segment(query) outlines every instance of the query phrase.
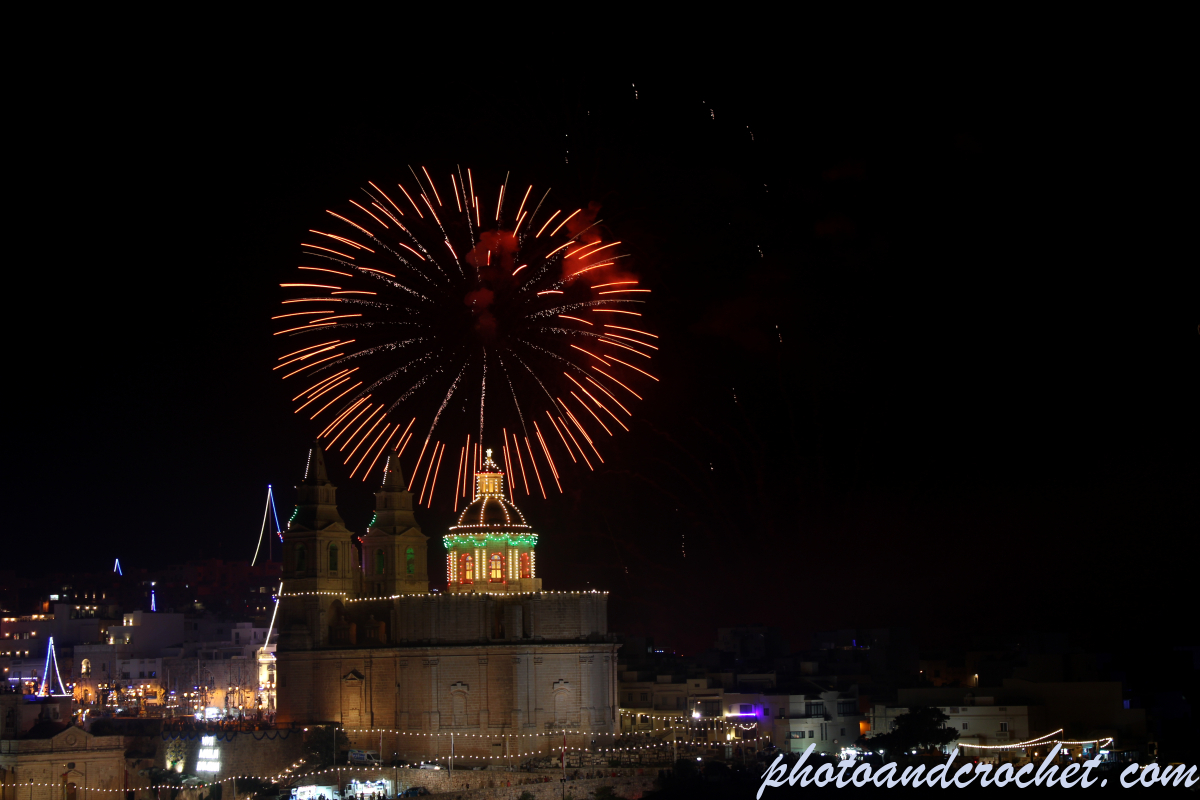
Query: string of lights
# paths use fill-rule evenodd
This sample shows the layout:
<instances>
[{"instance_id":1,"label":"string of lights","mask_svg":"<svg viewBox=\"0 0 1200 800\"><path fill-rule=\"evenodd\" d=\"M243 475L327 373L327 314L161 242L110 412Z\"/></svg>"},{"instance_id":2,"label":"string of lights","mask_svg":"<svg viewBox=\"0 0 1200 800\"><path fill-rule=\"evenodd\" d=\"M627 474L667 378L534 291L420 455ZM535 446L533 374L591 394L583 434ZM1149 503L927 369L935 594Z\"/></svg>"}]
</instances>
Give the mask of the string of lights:
<instances>
[{"instance_id":1,"label":"string of lights","mask_svg":"<svg viewBox=\"0 0 1200 800\"><path fill-rule=\"evenodd\" d=\"M1037 738L1017 743L1002 745L978 745L960 742L959 747L984 750L995 750L1022 749L1037 746L1051 746L1055 744L1070 745L1085 745L1096 744L1103 746L1116 741L1111 737L1093 740L1064 740L1051 738L1063 732L1062 728Z\"/></svg>"},{"instance_id":2,"label":"string of lights","mask_svg":"<svg viewBox=\"0 0 1200 800\"><path fill-rule=\"evenodd\" d=\"M1023 742L1006 745L981 745L961 744L962 747L970 747L974 749L1005 749L1018 748L1038 744L1043 744L1047 740L1054 736L1063 732L1061 728L1039 737L1029 740Z\"/></svg>"},{"instance_id":3,"label":"string of lights","mask_svg":"<svg viewBox=\"0 0 1200 800\"><path fill-rule=\"evenodd\" d=\"M267 780L276 782L290 775L294 769L304 762L304 758L274 776L250 776L246 775L234 776L228 776L219 780L186 785L181 783L163 784L158 784L127 789L109 789L85 786L78 787L81 791L94 792L104 792L121 793L146 790L171 789L204 788L233 780ZM9 783L4 786L45 786L62 788L63 783L29 782L23 783ZM319 773L304 773L307 774L321 774Z\"/></svg>"},{"instance_id":4,"label":"string of lights","mask_svg":"<svg viewBox=\"0 0 1200 800\"><path fill-rule=\"evenodd\" d=\"M349 734L383 734L407 736L430 737L481 738L495 740L499 734L466 733L442 731L434 732L404 731L400 730L376 728L345 728L345 732ZM563 735L581 735L595 738L603 736L618 737L627 736L646 735L638 732L608 732L568 729L558 729L537 733L520 734L516 733L507 734L507 738L525 738L548 737ZM731 725L726 728L736 727L742 730L751 730L755 725Z\"/></svg>"},{"instance_id":5,"label":"string of lights","mask_svg":"<svg viewBox=\"0 0 1200 800\"><path fill-rule=\"evenodd\" d=\"M1069 745L1083 745L1099 743L1101 747L1115 741L1111 738L1097 740L1085 741L1070 741L1054 739L1040 740L1032 743L1028 742L1010 745L974 745L966 743L959 743L955 746L964 748L986 750L996 750L1023 749L1031 747L1052 746L1056 744Z\"/></svg>"},{"instance_id":6,"label":"string of lights","mask_svg":"<svg viewBox=\"0 0 1200 800\"><path fill-rule=\"evenodd\" d=\"M303 591L301 592L286 592L280 596L285 597L320 596L331 596L336 597L344 602L361 602L416 598L425 599L450 596L445 594L398 594L387 596L356 598L346 596L343 592L323 591ZM539 590L523 592L497 592L481 591L471 592L475 595L489 595L494 594L509 597L521 595L606 595L610 592L599 590L565 591L544 591Z\"/></svg>"},{"instance_id":7,"label":"string of lights","mask_svg":"<svg viewBox=\"0 0 1200 800\"><path fill-rule=\"evenodd\" d=\"M272 776L241 775L224 777L219 780L190 785L175 784L158 784L127 789L109 789L90 787L79 787L84 791L118 793L148 790L194 788L205 788L235 780L264 780L277 782L286 777L314 777L329 773L356 772L370 772L379 773L389 768L378 766L342 766L292 775L294 766ZM637 746L609 748L596 748L554 745L550 747L549 756L563 750L575 752L618 753L631 752L682 745L700 745L709 746L725 743L697 740L693 741L663 742ZM477 756L458 754L453 755L454 761L463 760L486 761L549 755L545 751L538 750L503 755ZM32 786L62 787L62 783L34 782L5 784L14 787ZM766 740L771 737L762 736L751 739L741 739L739 744Z\"/></svg>"},{"instance_id":8,"label":"string of lights","mask_svg":"<svg viewBox=\"0 0 1200 800\"><path fill-rule=\"evenodd\" d=\"M746 730L757 725L759 723L737 723L714 719L700 719L693 717L671 716L647 714L633 710L620 709L619 713L623 716L636 718L642 716L657 720L681 723L693 728L706 728L714 730L736 727Z\"/></svg>"}]
</instances>

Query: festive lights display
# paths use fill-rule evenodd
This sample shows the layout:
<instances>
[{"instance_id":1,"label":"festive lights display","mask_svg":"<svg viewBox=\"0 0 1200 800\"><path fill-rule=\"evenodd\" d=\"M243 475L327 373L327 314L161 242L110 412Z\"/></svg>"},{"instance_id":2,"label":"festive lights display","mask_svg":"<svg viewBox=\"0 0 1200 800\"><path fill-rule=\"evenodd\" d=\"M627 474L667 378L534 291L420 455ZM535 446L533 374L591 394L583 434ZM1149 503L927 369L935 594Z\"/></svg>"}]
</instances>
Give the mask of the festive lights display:
<instances>
[{"instance_id":1,"label":"festive lights display","mask_svg":"<svg viewBox=\"0 0 1200 800\"><path fill-rule=\"evenodd\" d=\"M982 745L962 744L961 746L976 749L1009 749L1020 748L1028 746L1044 744L1052 737L1064 731L1061 728L1037 738L1018 743L1003 745Z\"/></svg>"},{"instance_id":2,"label":"festive lights display","mask_svg":"<svg viewBox=\"0 0 1200 800\"><path fill-rule=\"evenodd\" d=\"M216 781L204 781L197 783L179 783L157 784L147 786L115 789L108 789L84 785L76 788L88 792L122 793L138 791L169 789L175 790L205 788L236 780L262 780L277 782L292 775L293 771L306 760L301 759L278 774L271 776L258 776L248 775L228 776ZM29 782L22 783L9 783L4 786L46 786L62 788L63 783ZM321 772L328 772L333 770L325 770ZM319 773L304 773L314 775Z\"/></svg>"},{"instance_id":3,"label":"festive lights display","mask_svg":"<svg viewBox=\"0 0 1200 800\"><path fill-rule=\"evenodd\" d=\"M36 694L43 696L66 696L70 694L65 688L60 674L54 647L54 639L52 635L48 639L46 658L42 673L42 680ZM49 677L49 666L53 663L55 679L57 679L59 691L53 692Z\"/></svg>"},{"instance_id":4,"label":"festive lights display","mask_svg":"<svg viewBox=\"0 0 1200 800\"><path fill-rule=\"evenodd\" d=\"M226 776L217 780L194 783L173 783L114 789L83 786L77 788L85 791L109 793L124 793L128 791L156 791L162 789L189 789L206 788L238 780L261 780L276 783L287 778L312 778L331 773L385 773L391 770L380 766L339 766L321 770L296 773L296 769L303 763L302 759L276 775L246 775ZM600 754L634 753L676 746L724 746L731 743L702 740L687 741L669 741L621 747L600 748L569 746L547 740L547 749L497 755L472 755L454 754L453 760L486 761L501 761L532 756L552 756L560 752L588 752ZM384 733L435 736L450 736L448 732L430 734L382 729L346 729L348 733ZM62 783L36 782L7 783L11 787L62 787ZM549 731L538 734L520 734L529 737L548 737L562 735L563 731ZM766 741L771 737L760 736L755 738L736 740L738 744ZM473 736L494 740L493 734L462 734L455 732L454 737ZM598 732L579 731L575 733L597 736ZM202 744L207 745L209 740L216 737L203 737ZM203 748L199 754L205 759Z\"/></svg>"},{"instance_id":5,"label":"festive lights display","mask_svg":"<svg viewBox=\"0 0 1200 800\"><path fill-rule=\"evenodd\" d=\"M252 561L250 566L254 566L261 548L263 538L266 531L269 518L269 514L273 515L276 527L275 535L283 542L282 529L275 506L272 486L268 485L267 497L262 524L260 528L260 535ZM305 469L306 478L311 461L311 447ZM295 517L295 511L292 516Z\"/></svg>"},{"instance_id":6,"label":"festive lights display","mask_svg":"<svg viewBox=\"0 0 1200 800\"><path fill-rule=\"evenodd\" d=\"M1097 744L1101 747L1114 741L1112 737L1097 740L1073 741L1049 738L1063 732L1062 728L1037 738L1017 743L1002 745L978 745L960 742L957 746L965 748L981 750L998 750L1021 749L1044 746L1052 746L1056 744L1069 745L1084 745Z\"/></svg>"},{"instance_id":7,"label":"festive lights display","mask_svg":"<svg viewBox=\"0 0 1200 800\"><path fill-rule=\"evenodd\" d=\"M315 591L284 592L283 597L322 596L333 596L345 602L365 602L387 600L401 600L418 598L425 599L451 596L437 593L421 594L397 594L385 596L354 598L349 597L342 592L313 590ZM532 590L523 592L481 591L474 594L493 594L509 596L524 595L584 595L588 594L607 595L609 591L596 590L562 591Z\"/></svg>"},{"instance_id":8,"label":"festive lights display","mask_svg":"<svg viewBox=\"0 0 1200 800\"><path fill-rule=\"evenodd\" d=\"M539 536L535 533L499 532L490 531L485 533L470 533L448 534L443 537L444 546L448 549L454 545L482 545L488 543L496 543L503 544L513 547L535 547Z\"/></svg>"},{"instance_id":9,"label":"festive lights display","mask_svg":"<svg viewBox=\"0 0 1200 800\"><path fill-rule=\"evenodd\" d=\"M700 725L727 726L741 725L743 723L732 723L712 718L702 719L698 722L697 717L691 716L667 715L657 715L634 709L620 709L619 713L623 716L635 717L643 716L658 720L685 723L690 726Z\"/></svg>"}]
</instances>

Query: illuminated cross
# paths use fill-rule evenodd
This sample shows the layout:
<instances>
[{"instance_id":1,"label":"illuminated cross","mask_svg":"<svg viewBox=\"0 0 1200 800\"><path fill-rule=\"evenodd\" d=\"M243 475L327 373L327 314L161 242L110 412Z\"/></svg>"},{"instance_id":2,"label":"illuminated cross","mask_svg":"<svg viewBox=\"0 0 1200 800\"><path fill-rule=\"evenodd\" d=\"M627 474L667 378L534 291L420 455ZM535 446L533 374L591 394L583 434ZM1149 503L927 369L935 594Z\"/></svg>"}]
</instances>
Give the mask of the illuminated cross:
<instances>
[{"instance_id":1,"label":"illuminated cross","mask_svg":"<svg viewBox=\"0 0 1200 800\"><path fill-rule=\"evenodd\" d=\"M488 459L491 459L492 453L492 449L488 448L487 450L486 448L486 455Z\"/></svg>"}]
</instances>

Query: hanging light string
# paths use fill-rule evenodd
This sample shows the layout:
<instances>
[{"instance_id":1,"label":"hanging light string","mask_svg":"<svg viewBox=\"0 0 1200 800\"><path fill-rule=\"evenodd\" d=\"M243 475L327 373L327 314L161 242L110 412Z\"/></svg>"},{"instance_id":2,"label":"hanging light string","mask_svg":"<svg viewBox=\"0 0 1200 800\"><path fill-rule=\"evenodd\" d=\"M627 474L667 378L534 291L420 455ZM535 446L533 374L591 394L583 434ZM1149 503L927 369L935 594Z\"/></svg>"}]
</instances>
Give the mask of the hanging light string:
<instances>
[{"instance_id":1,"label":"hanging light string","mask_svg":"<svg viewBox=\"0 0 1200 800\"><path fill-rule=\"evenodd\" d=\"M240 775L224 777L216 781L190 785L178 783L153 785L126 789L108 789L83 786L79 788L87 791L121 793L128 791L156 790L166 788L175 789L204 788L238 780L262 780L276 783L285 778L310 778L333 772L372 772L379 773L389 768L381 767L333 767L322 770L293 774L293 769L299 766L302 761L273 776ZM611 753L629 753L675 746L722 746L729 743L704 740L663 742L627 747L597 748L555 745L552 741L548 752L539 750L507 755L478 756L454 754L454 760L467 760L486 761L535 756L552 757L555 752L565 750L576 752ZM6 784L13 787L28 786L63 787L61 783L26 782ZM740 744L768 740L768 735L748 739L733 740Z\"/></svg>"},{"instance_id":2,"label":"hanging light string","mask_svg":"<svg viewBox=\"0 0 1200 800\"><path fill-rule=\"evenodd\" d=\"M386 596L355 598L346 596L343 592L324 591L285 592L281 597L326 596L336 597L344 602L366 602L386 600L439 597L451 596L443 593L415 594L397 594ZM498 595L508 597L528 595L606 595L610 592L598 590L568 591L543 591L539 590L526 592L484 591L476 591L471 593L477 595Z\"/></svg>"},{"instance_id":3,"label":"hanging light string","mask_svg":"<svg viewBox=\"0 0 1200 800\"><path fill-rule=\"evenodd\" d=\"M1112 737L1094 740L1075 741L1047 738L1062 732L1062 728L1058 731L1036 739L1008 745L977 745L960 742L957 746L965 748L985 750L998 750L1021 749L1044 746L1049 747L1056 744L1067 745L1084 745L1097 744L1102 747L1115 741Z\"/></svg>"},{"instance_id":4,"label":"hanging light string","mask_svg":"<svg viewBox=\"0 0 1200 800\"><path fill-rule=\"evenodd\" d=\"M749 723L737 723L713 719L701 719L694 717L656 715L643 713L636 710L619 709L620 716L633 717L645 716L657 720L681 723L693 728L706 728L712 730L726 729L737 726L745 731L759 724L757 722Z\"/></svg>"}]
</instances>

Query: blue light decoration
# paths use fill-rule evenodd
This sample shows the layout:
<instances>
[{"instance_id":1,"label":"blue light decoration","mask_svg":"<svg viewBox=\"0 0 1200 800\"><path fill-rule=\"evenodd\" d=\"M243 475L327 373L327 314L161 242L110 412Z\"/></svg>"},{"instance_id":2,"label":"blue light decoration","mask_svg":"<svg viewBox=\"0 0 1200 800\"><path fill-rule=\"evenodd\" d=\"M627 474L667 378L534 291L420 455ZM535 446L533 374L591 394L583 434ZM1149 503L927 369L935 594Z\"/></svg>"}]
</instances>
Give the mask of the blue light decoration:
<instances>
[{"instance_id":1,"label":"blue light decoration","mask_svg":"<svg viewBox=\"0 0 1200 800\"><path fill-rule=\"evenodd\" d=\"M42 673L42 681L36 694L40 696L69 696L62 681L54 649L54 639L52 635L48 638L47 653ZM58 686L59 692L51 692L52 687L49 677L49 667L53 662L54 673Z\"/></svg>"},{"instance_id":2,"label":"blue light decoration","mask_svg":"<svg viewBox=\"0 0 1200 800\"><path fill-rule=\"evenodd\" d=\"M123 572L122 571L119 562L119 558L116 558L115 561L113 571L117 573L118 575L123 576Z\"/></svg>"},{"instance_id":3,"label":"blue light decoration","mask_svg":"<svg viewBox=\"0 0 1200 800\"><path fill-rule=\"evenodd\" d=\"M156 612L156 603L155 592L152 588L151 593L151 597L150 612Z\"/></svg>"},{"instance_id":4,"label":"blue light decoration","mask_svg":"<svg viewBox=\"0 0 1200 800\"><path fill-rule=\"evenodd\" d=\"M267 501L264 510L263 520L260 529L260 534L254 556L251 563L253 567L256 563L257 559L267 527L268 521L273 517L276 529L275 534L281 543L283 541L282 530L282 526L280 523L274 499L272 485L268 485ZM271 544L269 544L268 554L267 558L271 558Z\"/></svg>"},{"instance_id":5,"label":"blue light decoration","mask_svg":"<svg viewBox=\"0 0 1200 800\"><path fill-rule=\"evenodd\" d=\"M276 528L276 533L280 542L283 542L282 530L282 526L279 521L274 498L270 484L267 490L269 490L268 494L271 505L272 513L275 520Z\"/></svg>"}]
</instances>

